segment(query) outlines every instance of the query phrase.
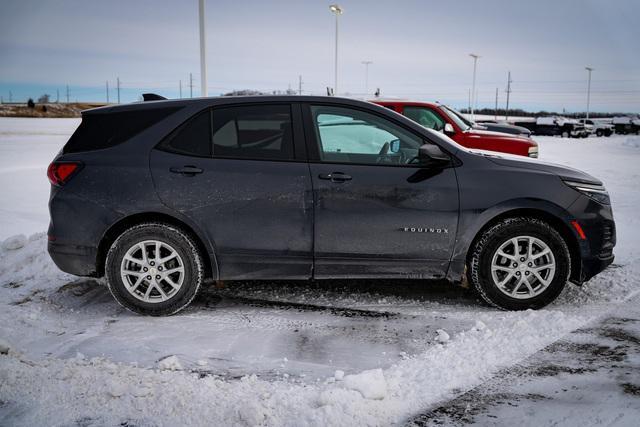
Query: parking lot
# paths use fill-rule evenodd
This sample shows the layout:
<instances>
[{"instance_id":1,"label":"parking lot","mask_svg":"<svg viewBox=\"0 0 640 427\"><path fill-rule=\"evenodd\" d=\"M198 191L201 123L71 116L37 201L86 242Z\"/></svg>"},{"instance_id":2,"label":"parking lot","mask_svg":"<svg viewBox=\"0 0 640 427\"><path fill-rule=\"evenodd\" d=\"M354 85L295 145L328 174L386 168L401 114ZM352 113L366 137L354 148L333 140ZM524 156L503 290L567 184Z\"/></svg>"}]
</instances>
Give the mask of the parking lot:
<instances>
[{"instance_id":1,"label":"parking lot","mask_svg":"<svg viewBox=\"0 0 640 427\"><path fill-rule=\"evenodd\" d=\"M513 374L524 384L535 384L535 395L552 406L564 384L580 383L589 391L603 372L593 366L593 357L575 358L565 370L573 350L551 351L562 342L593 343L613 349L625 345L619 356L621 366L638 359L638 314L635 310L640 256L639 183L640 136L628 136L574 140L538 136L541 159L579 168L602 179L611 194L618 230L615 264L583 287L568 286L557 301L542 311L502 312L483 305L471 292L439 283L377 282L211 283L185 312L166 318L146 318L129 313L115 303L101 281L68 276L55 268L46 253L47 197L46 165L78 123L72 120L46 119L0 119L0 175L3 179L0 225L0 337L8 355L0 355L0 424L43 425L54 412L60 425L162 425L179 424L236 425L380 425L411 423L422 425L442 419L461 423L469 417L487 421L494 412L511 409L486 397L482 409L467 411L453 410L488 394L487 387L505 391ZM596 407L604 425L620 415L637 417L640 412L635 388L640 385L638 370L623 367L609 383L608 394L618 404ZM539 366L543 358L561 368L546 382L525 366ZM549 425L565 413L574 415L577 407L570 403L555 408L557 416L532 418L531 425ZM588 331L625 329L627 343ZM512 407L531 408L530 399L515 399ZM624 326L611 326L612 319L626 319ZM562 397L577 402L580 393Z\"/></svg>"}]
</instances>

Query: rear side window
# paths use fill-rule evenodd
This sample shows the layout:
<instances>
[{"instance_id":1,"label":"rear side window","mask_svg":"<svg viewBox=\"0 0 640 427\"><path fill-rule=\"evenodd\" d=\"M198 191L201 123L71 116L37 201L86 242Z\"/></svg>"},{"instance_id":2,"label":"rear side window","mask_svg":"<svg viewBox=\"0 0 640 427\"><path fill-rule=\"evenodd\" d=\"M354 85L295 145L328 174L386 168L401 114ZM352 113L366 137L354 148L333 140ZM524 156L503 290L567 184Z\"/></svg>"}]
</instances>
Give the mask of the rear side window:
<instances>
[{"instance_id":1,"label":"rear side window","mask_svg":"<svg viewBox=\"0 0 640 427\"><path fill-rule=\"evenodd\" d=\"M157 123L178 110L181 107L172 107L109 113L91 113L83 115L82 122L63 149L63 153L71 153L103 149L115 146L128 140L149 127Z\"/></svg>"},{"instance_id":2,"label":"rear side window","mask_svg":"<svg viewBox=\"0 0 640 427\"><path fill-rule=\"evenodd\" d=\"M293 138L291 112L290 105L261 105L257 106L241 106L213 108L213 157L228 157L235 158L285 160L293 159Z\"/></svg>"},{"instance_id":3,"label":"rear side window","mask_svg":"<svg viewBox=\"0 0 640 427\"><path fill-rule=\"evenodd\" d=\"M166 151L187 155L205 157L210 157L212 153L211 134L211 111L207 109L190 119L170 134L162 143L160 148Z\"/></svg>"}]
</instances>

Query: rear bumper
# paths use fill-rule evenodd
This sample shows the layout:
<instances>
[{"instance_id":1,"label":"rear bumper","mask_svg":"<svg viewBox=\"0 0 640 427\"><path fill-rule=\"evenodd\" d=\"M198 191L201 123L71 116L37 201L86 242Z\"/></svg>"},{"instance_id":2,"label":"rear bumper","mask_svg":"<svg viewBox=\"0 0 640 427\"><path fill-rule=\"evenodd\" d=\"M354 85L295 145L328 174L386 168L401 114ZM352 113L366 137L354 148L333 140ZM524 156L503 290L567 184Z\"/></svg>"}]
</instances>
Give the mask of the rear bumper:
<instances>
[{"instance_id":1,"label":"rear bumper","mask_svg":"<svg viewBox=\"0 0 640 427\"><path fill-rule=\"evenodd\" d=\"M96 261L97 249L92 247L64 244L60 244L50 241L48 243L48 251L51 258L59 269L67 273L79 276L86 276L93 277L97 276L96 271Z\"/></svg>"}]
</instances>

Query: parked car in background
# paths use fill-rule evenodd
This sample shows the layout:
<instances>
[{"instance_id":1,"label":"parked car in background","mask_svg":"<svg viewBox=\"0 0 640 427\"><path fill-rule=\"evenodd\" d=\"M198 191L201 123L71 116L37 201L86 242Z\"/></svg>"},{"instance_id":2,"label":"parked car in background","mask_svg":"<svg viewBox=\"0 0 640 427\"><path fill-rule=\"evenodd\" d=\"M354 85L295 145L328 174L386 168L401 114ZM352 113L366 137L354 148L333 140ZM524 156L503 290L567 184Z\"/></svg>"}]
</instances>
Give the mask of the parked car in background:
<instances>
[{"instance_id":1,"label":"parked car in background","mask_svg":"<svg viewBox=\"0 0 640 427\"><path fill-rule=\"evenodd\" d=\"M614 260L615 229L609 197L601 181L583 172L526 158L468 150L447 137L377 105L343 98L298 96L253 96L150 101L83 111L81 124L47 169L51 184L48 252L62 271L81 276L104 276L114 298L127 309L147 315L171 315L188 306L206 280L408 279L445 279L455 283L470 283L485 301L503 309L537 309L556 299L569 280L580 285L607 267Z\"/></svg>"},{"instance_id":2,"label":"parked car in background","mask_svg":"<svg viewBox=\"0 0 640 427\"><path fill-rule=\"evenodd\" d=\"M481 129L477 129L468 124L467 120L460 117L455 111L444 105L420 101L380 100L374 100L373 102L388 108L411 119L425 127L444 133L456 142L465 147L484 150L495 151L537 158L539 153L538 144L530 138L498 132L493 132Z\"/></svg>"},{"instance_id":3,"label":"parked car in background","mask_svg":"<svg viewBox=\"0 0 640 427\"><path fill-rule=\"evenodd\" d=\"M539 117L534 121L516 121L514 125L525 127L531 130L533 135L550 136L560 136L566 138L586 138L589 134L584 125L576 120L563 117Z\"/></svg>"},{"instance_id":4,"label":"parked car in background","mask_svg":"<svg viewBox=\"0 0 640 427\"><path fill-rule=\"evenodd\" d=\"M622 116L620 117L614 117L612 122L614 126L615 133L624 135L627 134L640 134L640 119L627 116Z\"/></svg>"},{"instance_id":5,"label":"parked car in background","mask_svg":"<svg viewBox=\"0 0 640 427\"><path fill-rule=\"evenodd\" d=\"M469 126L475 129L481 130L485 130L522 136L526 137L530 137L531 133L529 129L504 122L499 122L491 120L474 121L458 111L450 107L446 107L451 111L454 112L457 116Z\"/></svg>"},{"instance_id":6,"label":"parked car in background","mask_svg":"<svg viewBox=\"0 0 640 427\"><path fill-rule=\"evenodd\" d=\"M482 120L474 122L478 129L485 128L486 130L498 132L506 133L528 137L532 136L531 135L531 131L528 129L520 126L516 126L506 122L501 122L493 120Z\"/></svg>"},{"instance_id":7,"label":"parked car in background","mask_svg":"<svg viewBox=\"0 0 640 427\"><path fill-rule=\"evenodd\" d=\"M599 137L603 136L608 137L612 135L614 131L614 125L604 122L600 120L584 119L580 119L579 122L585 125L585 128L590 134L594 134Z\"/></svg>"}]
</instances>

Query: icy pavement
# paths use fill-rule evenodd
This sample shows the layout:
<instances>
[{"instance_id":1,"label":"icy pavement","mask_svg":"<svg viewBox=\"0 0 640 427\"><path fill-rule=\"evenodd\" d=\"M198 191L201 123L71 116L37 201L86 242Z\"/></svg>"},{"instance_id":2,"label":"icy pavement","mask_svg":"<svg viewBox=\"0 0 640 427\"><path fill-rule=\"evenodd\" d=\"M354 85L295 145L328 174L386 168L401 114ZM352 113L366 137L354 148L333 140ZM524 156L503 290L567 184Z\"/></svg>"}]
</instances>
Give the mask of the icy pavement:
<instances>
[{"instance_id":1,"label":"icy pavement","mask_svg":"<svg viewBox=\"0 0 640 427\"><path fill-rule=\"evenodd\" d=\"M635 318L636 314L622 315L630 304L623 301L639 291L639 261L640 155L640 137L591 138L587 140L539 139L543 159L576 166L603 179L611 193L618 230L617 263L583 287L568 286L557 302L541 312L502 312L486 307L465 291L440 284L415 282L228 283L223 287L209 286L186 312L167 318L146 318L121 310L99 281L77 278L58 271L46 255L47 196L46 165L73 128L73 123L33 119L0 121L0 175L20 170L20 181L4 180L0 197L0 425L278 425L299 426L403 424L440 407L447 407L490 384L506 387L500 380L514 374L523 388L504 389L504 394L553 393L555 380L569 374L547 375L549 383L537 384L544 379L526 366L553 366L598 371L581 379L586 395L606 377L606 370L637 372L638 350L630 344L618 362L603 357L598 365L569 345L545 359L549 349L579 340L616 349L613 342L581 330L609 328L611 318ZM565 414L548 410L554 400L519 399L518 404L536 420L561 422L566 414L589 426L590 422L580 414L579 394L564 394L571 409ZM472 421L490 425L495 415L514 420L518 412L491 399L471 411ZM609 399L613 408L632 410L636 395L618 391L624 383L611 376ZM633 392L638 377L627 382ZM6 238L21 232L29 238ZM444 421L456 424L460 420L450 416ZM627 417L615 421L624 426Z\"/></svg>"},{"instance_id":2,"label":"icy pavement","mask_svg":"<svg viewBox=\"0 0 640 427\"><path fill-rule=\"evenodd\" d=\"M576 330L518 364L498 373L494 378L446 403L415 417L407 423L407 427L450 425L457 426L472 424L487 426L528 426L537 427L563 425L637 426L640 418L640 297L635 297L602 318Z\"/></svg>"}]
</instances>

